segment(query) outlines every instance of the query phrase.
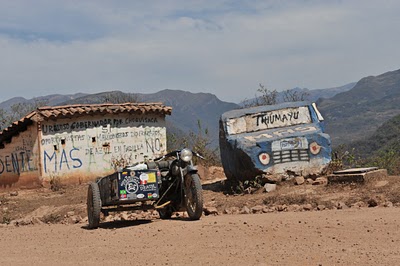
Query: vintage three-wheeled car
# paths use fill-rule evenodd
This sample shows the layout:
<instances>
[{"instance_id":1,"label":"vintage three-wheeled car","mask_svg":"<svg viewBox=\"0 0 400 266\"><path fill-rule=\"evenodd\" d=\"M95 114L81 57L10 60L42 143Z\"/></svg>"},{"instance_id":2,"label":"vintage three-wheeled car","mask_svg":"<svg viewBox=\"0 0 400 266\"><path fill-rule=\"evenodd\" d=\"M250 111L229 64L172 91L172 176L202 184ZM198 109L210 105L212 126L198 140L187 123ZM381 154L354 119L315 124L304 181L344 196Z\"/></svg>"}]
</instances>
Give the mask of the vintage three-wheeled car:
<instances>
[{"instance_id":1,"label":"vintage three-wheeled car","mask_svg":"<svg viewBox=\"0 0 400 266\"><path fill-rule=\"evenodd\" d=\"M187 211L189 218L193 220L200 219L203 209L203 204L202 189L199 176L197 172L197 168L192 162L193 155L202 158L201 155L188 149L183 149L171 152L150 162L138 164L119 169L114 174L99 178L96 181L89 184L87 197L88 227L92 229L98 227L100 222L100 214L108 215L109 212L139 210L155 209L159 212L160 218L165 219L170 218L175 211Z\"/></svg>"}]
</instances>

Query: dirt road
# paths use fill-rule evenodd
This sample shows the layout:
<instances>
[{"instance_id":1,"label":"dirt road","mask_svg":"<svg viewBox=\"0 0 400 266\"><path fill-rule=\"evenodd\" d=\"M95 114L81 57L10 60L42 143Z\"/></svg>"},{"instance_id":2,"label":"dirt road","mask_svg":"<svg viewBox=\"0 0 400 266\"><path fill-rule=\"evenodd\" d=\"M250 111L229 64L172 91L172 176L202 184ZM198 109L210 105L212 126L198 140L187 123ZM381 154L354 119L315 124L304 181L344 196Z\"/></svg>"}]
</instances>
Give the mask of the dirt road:
<instances>
[{"instance_id":1,"label":"dirt road","mask_svg":"<svg viewBox=\"0 0 400 266\"><path fill-rule=\"evenodd\" d=\"M202 217L201 221L188 221L183 219L163 220L158 219L104 223L96 230L87 230L82 224L70 225L33 225L20 227L4 226L0 227L1 240L0 257L0 265L150 265L398 265L400 260L400 208L371 208L301 212L286 212L246 215L227 215Z\"/></svg>"}]
</instances>

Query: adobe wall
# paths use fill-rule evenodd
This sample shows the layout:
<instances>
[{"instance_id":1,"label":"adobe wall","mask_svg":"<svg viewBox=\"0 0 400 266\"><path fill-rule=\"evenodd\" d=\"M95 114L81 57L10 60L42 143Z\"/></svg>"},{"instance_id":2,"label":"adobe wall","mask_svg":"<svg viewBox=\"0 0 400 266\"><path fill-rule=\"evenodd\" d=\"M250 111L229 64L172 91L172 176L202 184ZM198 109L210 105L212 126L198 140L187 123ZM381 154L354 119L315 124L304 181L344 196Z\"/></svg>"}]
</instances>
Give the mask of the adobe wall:
<instances>
[{"instance_id":1,"label":"adobe wall","mask_svg":"<svg viewBox=\"0 0 400 266\"><path fill-rule=\"evenodd\" d=\"M37 124L29 125L27 130L13 137L11 143L4 143L4 148L0 150L0 187L13 187L11 186L27 187L38 186L40 183L38 165L39 159L38 154L37 131Z\"/></svg>"},{"instance_id":2,"label":"adobe wall","mask_svg":"<svg viewBox=\"0 0 400 266\"><path fill-rule=\"evenodd\" d=\"M78 118L64 119L58 119L54 121L41 121L39 140L41 145L40 150L40 161L41 177L44 183L48 182L53 178L59 178L64 183L72 183L93 180L97 177L104 176L114 172L119 165L129 165L143 161L147 158L151 159L163 155L166 151L166 127L164 115L152 114L135 115L129 114L105 114L107 115L86 116Z\"/></svg>"}]
</instances>

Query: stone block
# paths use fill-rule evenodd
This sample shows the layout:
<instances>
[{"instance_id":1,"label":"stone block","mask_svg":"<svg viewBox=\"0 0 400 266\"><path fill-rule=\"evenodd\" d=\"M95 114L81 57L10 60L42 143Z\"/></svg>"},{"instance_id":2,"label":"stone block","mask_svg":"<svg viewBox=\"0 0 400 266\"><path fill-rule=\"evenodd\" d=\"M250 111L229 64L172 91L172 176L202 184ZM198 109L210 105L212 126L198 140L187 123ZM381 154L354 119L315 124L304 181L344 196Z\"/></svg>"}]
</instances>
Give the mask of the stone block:
<instances>
[{"instance_id":1,"label":"stone block","mask_svg":"<svg viewBox=\"0 0 400 266\"><path fill-rule=\"evenodd\" d=\"M387 170L385 169L362 168L358 168L361 169L360 171L356 168L354 169L350 169L343 171L336 172L333 174L328 176L328 184L331 183L360 183L375 180L379 180L387 178Z\"/></svg>"}]
</instances>

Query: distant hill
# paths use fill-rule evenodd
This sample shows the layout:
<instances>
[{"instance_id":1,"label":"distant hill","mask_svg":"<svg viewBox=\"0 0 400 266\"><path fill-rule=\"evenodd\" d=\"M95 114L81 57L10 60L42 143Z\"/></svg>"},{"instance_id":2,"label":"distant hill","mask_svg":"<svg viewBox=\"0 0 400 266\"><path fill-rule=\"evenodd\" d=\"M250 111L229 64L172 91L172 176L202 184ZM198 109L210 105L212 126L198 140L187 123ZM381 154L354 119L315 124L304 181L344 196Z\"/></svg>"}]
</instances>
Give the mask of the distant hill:
<instances>
[{"instance_id":1,"label":"distant hill","mask_svg":"<svg viewBox=\"0 0 400 266\"><path fill-rule=\"evenodd\" d=\"M58 103L58 105L62 105L83 104L95 104L107 102L118 103L122 103L130 101L140 101L140 99L134 94L130 93L126 93L119 91L105 91L107 92L103 92L92 94L83 94L79 97L74 97L69 99L65 99L64 101Z\"/></svg>"},{"instance_id":2,"label":"distant hill","mask_svg":"<svg viewBox=\"0 0 400 266\"><path fill-rule=\"evenodd\" d=\"M370 136L362 140L352 142L347 145L347 150L351 150L354 148L356 155L365 158L370 158L389 151L395 151L398 155L400 152L400 115L397 115L384 123Z\"/></svg>"},{"instance_id":3,"label":"distant hill","mask_svg":"<svg viewBox=\"0 0 400 266\"><path fill-rule=\"evenodd\" d=\"M382 124L400 113L400 70L396 70L376 76L371 76L361 79L351 90L337 94L331 98L321 100L318 105L320 110L324 116L326 121L326 130L331 136L334 147L343 143L349 143L355 141L360 140L372 135Z\"/></svg>"},{"instance_id":4,"label":"distant hill","mask_svg":"<svg viewBox=\"0 0 400 266\"><path fill-rule=\"evenodd\" d=\"M10 109L12 105L20 103L26 103L30 101L22 97L16 97L12 98L3 102L0 104L0 108L1 108L5 110L9 110Z\"/></svg>"},{"instance_id":5,"label":"distant hill","mask_svg":"<svg viewBox=\"0 0 400 266\"><path fill-rule=\"evenodd\" d=\"M70 101L84 96L88 94L81 93L77 93L75 94L63 95L59 94L55 94L44 96L36 97L32 99L26 99L22 97L15 97L0 103L0 108L5 110L9 110L10 109L12 105L20 103L25 104L31 104L35 102L35 101L39 102L43 102L50 106L54 106L59 105L64 102Z\"/></svg>"},{"instance_id":6,"label":"distant hill","mask_svg":"<svg viewBox=\"0 0 400 266\"><path fill-rule=\"evenodd\" d=\"M79 98L89 94L83 93L78 93L74 94L70 94L66 95L56 94L45 96L34 98L40 101L47 101L48 105L50 106L54 106L59 105L64 102Z\"/></svg>"},{"instance_id":7,"label":"distant hill","mask_svg":"<svg viewBox=\"0 0 400 266\"><path fill-rule=\"evenodd\" d=\"M356 84L356 82L354 82L342 86L330 88L322 89L317 89L309 90L305 89L309 94L309 96L308 100L315 102L319 100L325 99L333 97L338 94L344 92L351 90Z\"/></svg>"},{"instance_id":8,"label":"distant hill","mask_svg":"<svg viewBox=\"0 0 400 266\"><path fill-rule=\"evenodd\" d=\"M340 93L348 91L354 87L356 83L354 82L355 83L351 83L338 87L329 88L323 89L316 89L298 88L294 88L289 91L293 91L292 92L296 91L301 94L303 93L307 95L306 99L304 100L315 102L325 98L330 98ZM278 95L279 102L283 102L284 96L284 92L280 92Z\"/></svg>"}]
</instances>

